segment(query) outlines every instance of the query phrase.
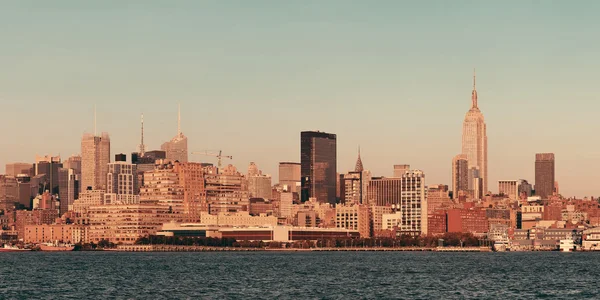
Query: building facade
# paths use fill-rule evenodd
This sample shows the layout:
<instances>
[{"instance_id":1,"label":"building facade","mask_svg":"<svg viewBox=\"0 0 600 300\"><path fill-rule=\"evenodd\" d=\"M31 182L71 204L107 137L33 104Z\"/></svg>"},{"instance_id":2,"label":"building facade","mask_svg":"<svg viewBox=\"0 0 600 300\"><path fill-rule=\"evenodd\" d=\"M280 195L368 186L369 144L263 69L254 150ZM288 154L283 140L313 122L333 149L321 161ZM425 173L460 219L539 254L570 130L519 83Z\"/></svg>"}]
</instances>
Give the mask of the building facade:
<instances>
[{"instance_id":1,"label":"building facade","mask_svg":"<svg viewBox=\"0 0 600 300\"><path fill-rule=\"evenodd\" d=\"M106 182L108 170L108 165L110 162L110 139L108 133L102 133L101 137L90 134L83 134L81 145L81 189L84 190L90 187L93 189L106 189Z\"/></svg>"},{"instance_id":2,"label":"building facade","mask_svg":"<svg viewBox=\"0 0 600 300\"><path fill-rule=\"evenodd\" d=\"M322 132L306 131L301 133L301 201L305 202L310 198L316 198L318 202L333 204L337 202L336 196L337 182L336 168L337 164L336 135Z\"/></svg>"},{"instance_id":3,"label":"building facade","mask_svg":"<svg viewBox=\"0 0 600 300\"><path fill-rule=\"evenodd\" d=\"M299 193L301 184L301 164L293 162L279 162L279 183L282 187L284 191L288 191L294 193Z\"/></svg>"},{"instance_id":4,"label":"building facade","mask_svg":"<svg viewBox=\"0 0 600 300\"><path fill-rule=\"evenodd\" d=\"M468 160L466 154L459 154L453 158L452 163L452 185L453 199L457 199L461 192L466 194L469 189L469 175Z\"/></svg>"},{"instance_id":5,"label":"building facade","mask_svg":"<svg viewBox=\"0 0 600 300\"><path fill-rule=\"evenodd\" d=\"M486 130L486 126L483 115L478 106L478 100L475 82L475 76L473 76L472 107L466 114L463 125L462 142L462 149L461 153L466 155L469 169L476 168L480 171L480 178L482 178L482 189L485 194L488 190L488 144Z\"/></svg>"},{"instance_id":6,"label":"building facade","mask_svg":"<svg viewBox=\"0 0 600 300\"><path fill-rule=\"evenodd\" d=\"M553 153L536 153L535 170L535 194L543 199L547 199L548 197L553 195L554 191L555 181L555 157Z\"/></svg>"}]
</instances>

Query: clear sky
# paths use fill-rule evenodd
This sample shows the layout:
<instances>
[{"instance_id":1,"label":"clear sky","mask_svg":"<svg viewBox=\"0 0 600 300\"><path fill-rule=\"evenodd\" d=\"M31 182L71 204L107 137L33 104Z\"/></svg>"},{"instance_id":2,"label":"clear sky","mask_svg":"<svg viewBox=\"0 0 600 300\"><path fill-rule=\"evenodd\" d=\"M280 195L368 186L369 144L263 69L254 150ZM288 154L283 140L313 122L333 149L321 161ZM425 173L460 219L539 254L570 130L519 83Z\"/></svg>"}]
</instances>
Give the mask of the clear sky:
<instances>
[{"instance_id":1,"label":"clear sky","mask_svg":"<svg viewBox=\"0 0 600 300\"><path fill-rule=\"evenodd\" d=\"M93 106L98 106L98 130L111 134L112 154L135 151L139 141L139 115L144 112L146 149L157 149L177 133L177 102L182 103L182 131L188 136L190 150L220 149L234 157L233 163L245 173L250 160L276 178L278 161L299 161L300 130L319 130L338 134L338 171L343 172L353 169L360 144L364 166L376 175L392 176L392 164L408 164L426 173L428 183L450 184L451 158L460 152L462 123L470 104L473 67L477 68L477 87L480 105L488 127L490 188L497 192L497 180L523 178L533 182L535 152L555 152L557 177L563 196L599 196L598 173L600 162L597 113L600 109L600 37L600 1L170 1L0 1L0 127L0 172L8 162L33 161L36 154L60 154L63 158L79 153L81 134L93 131ZM189 156L193 160L214 162L213 158Z\"/></svg>"}]
</instances>

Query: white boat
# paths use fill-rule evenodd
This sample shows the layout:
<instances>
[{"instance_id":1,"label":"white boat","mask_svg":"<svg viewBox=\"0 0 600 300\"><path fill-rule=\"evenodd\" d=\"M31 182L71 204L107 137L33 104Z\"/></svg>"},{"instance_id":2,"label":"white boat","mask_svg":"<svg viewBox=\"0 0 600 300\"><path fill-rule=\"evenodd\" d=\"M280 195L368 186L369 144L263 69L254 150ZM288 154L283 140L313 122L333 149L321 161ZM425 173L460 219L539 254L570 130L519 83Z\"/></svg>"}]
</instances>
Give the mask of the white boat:
<instances>
[{"instance_id":1,"label":"white boat","mask_svg":"<svg viewBox=\"0 0 600 300\"><path fill-rule=\"evenodd\" d=\"M53 252L62 251L73 251L74 249L74 245L70 244L54 243L41 243L43 244L39 244L40 250L43 251L49 251Z\"/></svg>"},{"instance_id":2,"label":"white boat","mask_svg":"<svg viewBox=\"0 0 600 300\"><path fill-rule=\"evenodd\" d=\"M574 250L575 249L575 245L573 240L571 239L566 239L564 240L560 240L559 246L559 250L562 252L570 252Z\"/></svg>"},{"instance_id":3,"label":"white boat","mask_svg":"<svg viewBox=\"0 0 600 300\"><path fill-rule=\"evenodd\" d=\"M6 244L4 244L4 245L1 249L0 247L0 252L16 252L25 251L29 251L32 249L28 249L20 248L19 247Z\"/></svg>"}]
</instances>

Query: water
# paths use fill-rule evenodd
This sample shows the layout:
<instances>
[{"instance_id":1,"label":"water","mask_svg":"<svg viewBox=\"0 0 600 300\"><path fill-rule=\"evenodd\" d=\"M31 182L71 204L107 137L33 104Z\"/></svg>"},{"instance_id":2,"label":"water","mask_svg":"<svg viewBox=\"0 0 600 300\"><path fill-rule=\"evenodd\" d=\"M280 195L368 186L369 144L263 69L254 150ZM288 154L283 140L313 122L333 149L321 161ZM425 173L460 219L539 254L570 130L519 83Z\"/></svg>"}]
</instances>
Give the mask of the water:
<instances>
[{"instance_id":1,"label":"water","mask_svg":"<svg viewBox=\"0 0 600 300\"><path fill-rule=\"evenodd\" d=\"M263 252L241 253L136 253L90 252L53 253L33 252L29 253L0 253L0 299L78 299L93 298L116 299L268 299L272 298L287 299L378 299L450 299L557 298L600 298L596 283L600 275L600 253L568 253L546 252L501 253L358 252L280 253Z\"/></svg>"}]
</instances>

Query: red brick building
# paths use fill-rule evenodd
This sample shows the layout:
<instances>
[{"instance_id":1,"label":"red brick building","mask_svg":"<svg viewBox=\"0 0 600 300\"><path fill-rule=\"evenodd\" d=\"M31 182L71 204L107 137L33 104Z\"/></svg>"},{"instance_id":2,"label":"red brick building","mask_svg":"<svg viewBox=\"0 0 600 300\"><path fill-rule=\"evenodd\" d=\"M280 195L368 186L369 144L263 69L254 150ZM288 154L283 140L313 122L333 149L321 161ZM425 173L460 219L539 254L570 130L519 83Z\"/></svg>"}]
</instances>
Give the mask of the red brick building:
<instances>
[{"instance_id":1,"label":"red brick building","mask_svg":"<svg viewBox=\"0 0 600 300\"><path fill-rule=\"evenodd\" d=\"M451 209L447 211L447 232L460 232L483 233L488 232L489 225L488 220L486 216L486 211L483 209L478 209L473 208L469 209Z\"/></svg>"}]
</instances>

